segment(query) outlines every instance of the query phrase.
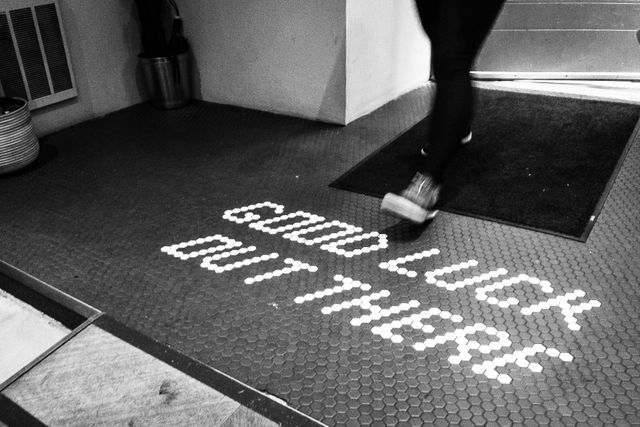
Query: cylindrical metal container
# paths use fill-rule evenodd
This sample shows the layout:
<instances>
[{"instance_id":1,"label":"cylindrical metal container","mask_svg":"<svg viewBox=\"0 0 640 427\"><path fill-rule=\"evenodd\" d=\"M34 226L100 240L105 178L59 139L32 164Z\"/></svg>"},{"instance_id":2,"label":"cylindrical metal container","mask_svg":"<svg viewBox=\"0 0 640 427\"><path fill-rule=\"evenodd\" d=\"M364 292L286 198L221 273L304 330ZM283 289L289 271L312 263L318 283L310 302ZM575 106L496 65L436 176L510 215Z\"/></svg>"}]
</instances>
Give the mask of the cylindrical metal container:
<instances>
[{"instance_id":1,"label":"cylindrical metal container","mask_svg":"<svg viewBox=\"0 0 640 427\"><path fill-rule=\"evenodd\" d=\"M141 55L139 58L142 66L146 87L151 103L156 107L163 109L170 109L182 107L189 102L191 95L191 82L189 60L189 50L179 55L163 57L145 57Z\"/></svg>"},{"instance_id":2,"label":"cylindrical metal container","mask_svg":"<svg viewBox=\"0 0 640 427\"><path fill-rule=\"evenodd\" d=\"M27 102L23 99L17 98L0 97L0 174L12 172L26 166L32 162L37 158L39 151L39 146L38 139L32 126L31 117Z\"/></svg>"}]
</instances>

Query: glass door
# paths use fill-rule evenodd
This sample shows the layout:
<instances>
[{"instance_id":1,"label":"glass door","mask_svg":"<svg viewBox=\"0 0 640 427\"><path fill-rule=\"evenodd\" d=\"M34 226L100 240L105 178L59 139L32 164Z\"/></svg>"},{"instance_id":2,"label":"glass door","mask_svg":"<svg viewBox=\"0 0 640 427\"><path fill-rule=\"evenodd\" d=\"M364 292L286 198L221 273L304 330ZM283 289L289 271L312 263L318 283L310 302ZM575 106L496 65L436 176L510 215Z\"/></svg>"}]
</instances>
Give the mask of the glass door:
<instances>
[{"instance_id":1,"label":"glass door","mask_svg":"<svg viewBox=\"0 0 640 427\"><path fill-rule=\"evenodd\" d=\"M487 39L472 74L475 79L573 79L598 80L640 80L640 45L637 32L640 28L640 0L625 1L507 0L492 32Z\"/></svg>"}]
</instances>

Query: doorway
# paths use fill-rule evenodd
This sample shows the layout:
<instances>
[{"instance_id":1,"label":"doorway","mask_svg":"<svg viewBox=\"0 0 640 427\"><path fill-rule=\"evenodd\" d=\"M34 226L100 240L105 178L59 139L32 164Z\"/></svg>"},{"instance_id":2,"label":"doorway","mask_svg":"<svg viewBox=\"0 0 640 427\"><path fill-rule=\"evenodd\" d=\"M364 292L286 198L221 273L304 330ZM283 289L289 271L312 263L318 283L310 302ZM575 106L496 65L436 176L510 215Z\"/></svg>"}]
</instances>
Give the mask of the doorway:
<instances>
[{"instance_id":1,"label":"doorway","mask_svg":"<svg viewBox=\"0 0 640 427\"><path fill-rule=\"evenodd\" d=\"M552 80L560 79L577 80L623 80L640 81L640 45L637 38L637 33L640 26L640 0L623 1L507 0L503 10L477 61L472 74L474 79L505 80L521 79Z\"/></svg>"}]
</instances>

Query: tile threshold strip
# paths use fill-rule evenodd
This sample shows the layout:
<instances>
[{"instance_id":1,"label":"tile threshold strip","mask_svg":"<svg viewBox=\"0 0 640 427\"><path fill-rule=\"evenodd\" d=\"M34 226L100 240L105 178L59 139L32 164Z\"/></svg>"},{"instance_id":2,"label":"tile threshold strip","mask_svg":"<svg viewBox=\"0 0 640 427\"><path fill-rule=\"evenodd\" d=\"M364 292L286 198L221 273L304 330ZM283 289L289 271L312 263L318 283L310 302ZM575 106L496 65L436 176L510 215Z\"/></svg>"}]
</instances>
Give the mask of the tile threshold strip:
<instances>
[{"instance_id":1,"label":"tile threshold strip","mask_svg":"<svg viewBox=\"0 0 640 427\"><path fill-rule=\"evenodd\" d=\"M283 426L295 426L306 425L324 426L326 425L297 410L276 400L268 395L216 369L189 357L122 324L108 315L102 315L92 323L101 329L126 342L208 386L261 415Z\"/></svg>"},{"instance_id":2,"label":"tile threshold strip","mask_svg":"<svg viewBox=\"0 0 640 427\"><path fill-rule=\"evenodd\" d=\"M219 392L261 415L283 426L315 425L324 427L324 424L260 391L216 369L189 357L143 334L128 327L110 316L3 261L0 261L0 288L67 326L71 332L14 375L0 385L0 425L40 426L44 424L1 393L5 389L89 326L94 325Z\"/></svg>"}]
</instances>

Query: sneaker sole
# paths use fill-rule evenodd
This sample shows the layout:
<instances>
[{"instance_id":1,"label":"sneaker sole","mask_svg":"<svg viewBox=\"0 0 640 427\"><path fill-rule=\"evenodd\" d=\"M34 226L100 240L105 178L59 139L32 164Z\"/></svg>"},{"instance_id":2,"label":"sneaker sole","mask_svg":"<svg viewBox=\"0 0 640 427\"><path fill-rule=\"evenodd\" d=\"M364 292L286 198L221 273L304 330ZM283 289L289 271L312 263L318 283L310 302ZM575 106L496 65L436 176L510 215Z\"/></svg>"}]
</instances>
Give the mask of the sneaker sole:
<instances>
[{"instance_id":1,"label":"sneaker sole","mask_svg":"<svg viewBox=\"0 0 640 427\"><path fill-rule=\"evenodd\" d=\"M438 212L437 210L429 211L414 203L402 197L392 193L387 193L384 197L381 206L382 210L392 215L412 222L417 224L421 224L428 220L432 219L436 216Z\"/></svg>"},{"instance_id":2,"label":"sneaker sole","mask_svg":"<svg viewBox=\"0 0 640 427\"><path fill-rule=\"evenodd\" d=\"M461 142L463 145L466 144L470 143L472 140L473 136L472 132L468 132L470 133L462 139Z\"/></svg>"},{"instance_id":3,"label":"sneaker sole","mask_svg":"<svg viewBox=\"0 0 640 427\"><path fill-rule=\"evenodd\" d=\"M468 135L461 140L461 144L464 145L465 145L471 142L472 140L472 133L471 131ZM423 148L421 148L420 153L422 156L426 158L428 156L428 152Z\"/></svg>"}]
</instances>

